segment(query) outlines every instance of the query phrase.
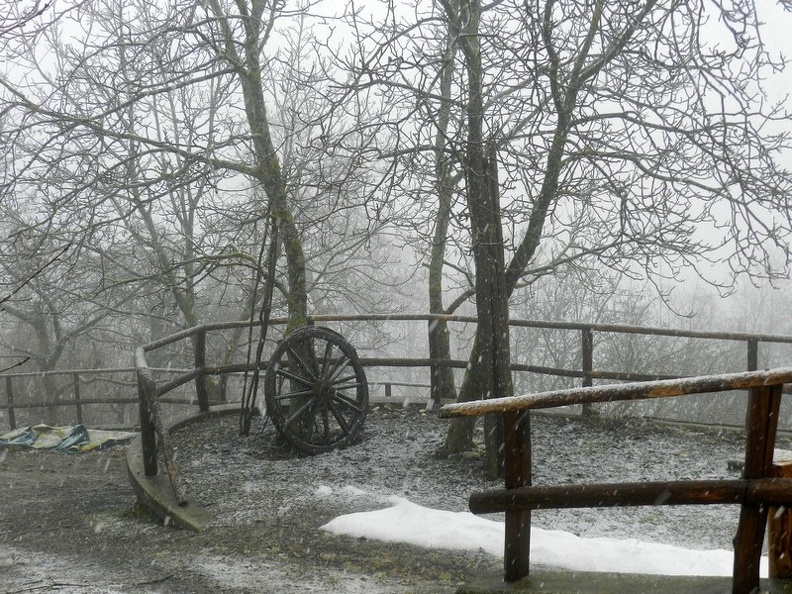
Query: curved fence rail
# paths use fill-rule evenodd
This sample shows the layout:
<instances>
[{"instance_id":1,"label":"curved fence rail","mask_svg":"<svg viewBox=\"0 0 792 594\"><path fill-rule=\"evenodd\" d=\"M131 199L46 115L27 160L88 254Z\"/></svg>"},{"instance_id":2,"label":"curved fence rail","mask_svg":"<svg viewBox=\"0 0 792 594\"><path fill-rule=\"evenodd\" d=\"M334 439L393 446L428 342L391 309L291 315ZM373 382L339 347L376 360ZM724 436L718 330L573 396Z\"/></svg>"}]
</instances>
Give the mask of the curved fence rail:
<instances>
[{"instance_id":1,"label":"curved fence rail","mask_svg":"<svg viewBox=\"0 0 792 594\"><path fill-rule=\"evenodd\" d=\"M12 430L19 424L18 413L24 413L27 419L41 418L40 409L58 410L59 423L90 422L104 426L128 426L136 424L138 398L132 395L139 378L137 370L147 368L152 377L160 403L167 406L196 406L203 411L212 403L226 401L227 393L213 388L211 377L233 378L251 368L245 363L217 364L207 352L207 342L231 330L251 327L250 321L199 325L139 347L135 367L107 369L79 369L47 372L5 373L0 389L6 397L0 400L0 414ZM760 345L792 345L792 336L727 332L708 332L622 325L540 321L514 319L509 324L518 332L526 332L530 342L532 332L557 332L568 337L565 348L575 350L575 361L568 365L536 364L520 361L531 358L522 354L519 345L513 347L513 372L521 375L565 378L582 386L589 386L599 381L642 381L672 378L691 374L644 372L627 369L606 369L602 363L595 365L596 355L606 337L629 335L647 337L665 337L705 341L726 341L742 347L742 362L720 371L751 371L759 368ZM439 320L472 333L476 321L475 317L424 314L362 315L316 315L309 318L312 324L374 323L379 324L433 323ZM363 367L387 369L447 367L463 371L467 366L467 359L434 360L427 357L375 356L357 345ZM397 387L410 387L414 399L426 401L429 397L427 381L390 379L383 374L369 374L373 385L382 387L382 399L396 398ZM177 347L189 354L178 362L177 368L156 366L149 361L160 352ZM45 376L56 378L60 383L55 394L43 394L40 388L32 389L24 384ZM415 351L427 352L425 331L419 336L409 335ZM88 411L103 408L107 417L106 407L116 407L113 417L97 421ZM283 327L286 319L271 319L271 326ZM115 395L103 395L111 390ZM698 372L710 373L709 368Z\"/></svg>"}]
</instances>

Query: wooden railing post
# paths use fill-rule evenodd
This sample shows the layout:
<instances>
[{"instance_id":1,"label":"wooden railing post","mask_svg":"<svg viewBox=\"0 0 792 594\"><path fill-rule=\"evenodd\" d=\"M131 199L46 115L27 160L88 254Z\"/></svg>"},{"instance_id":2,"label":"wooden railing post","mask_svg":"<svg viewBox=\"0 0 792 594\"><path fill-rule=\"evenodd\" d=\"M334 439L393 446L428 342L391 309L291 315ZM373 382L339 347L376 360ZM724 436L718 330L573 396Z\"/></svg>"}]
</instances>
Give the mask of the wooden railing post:
<instances>
[{"instance_id":1,"label":"wooden railing post","mask_svg":"<svg viewBox=\"0 0 792 594\"><path fill-rule=\"evenodd\" d=\"M748 339L747 342L747 371L754 371L758 370L758 340L754 339Z\"/></svg>"},{"instance_id":2,"label":"wooden railing post","mask_svg":"<svg viewBox=\"0 0 792 594\"><path fill-rule=\"evenodd\" d=\"M502 414L504 433L505 459L504 464L504 480L507 489L530 486L532 481L530 430L530 420L529 411L523 412L510 412ZM529 575L531 518L531 510L505 511L504 579L507 582L514 582Z\"/></svg>"},{"instance_id":3,"label":"wooden railing post","mask_svg":"<svg viewBox=\"0 0 792 594\"><path fill-rule=\"evenodd\" d=\"M163 422L156 387L150 371L147 367L138 366L138 384L141 400L140 405L141 427L141 439L143 447L144 469L145 476L152 476L157 474L157 448L161 454L170 481L176 501L180 506L188 503L175 462L175 457L169 434Z\"/></svg>"},{"instance_id":4,"label":"wooden railing post","mask_svg":"<svg viewBox=\"0 0 792 594\"><path fill-rule=\"evenodd\" d=\"M206 381L206 377L203 371L206 365L206 328L200 327L197 331L194 338L194 351L195 369L200 370L195 379L196 393L200 412L207 412L209 409L209 399Z\"/></svg>"},{"instance_id":5,"label":"wooden railing post","mask_svg":"<svg viewBox=\"0 0 792 594\"><path fill-rule=\"evenodd\" d=\"M581 330L582 346L581 350L582 358L582 369L584 376L582 386L589 387L593 385L592 370L593 372L593 330L589 327ZM592 403L586 403L581 406L581 414L588 417L593 416L595 413Z\"/></svg>"},{"instance_id":6,"label":"wooden railing post","mask_svg":"<svg viewBox=\"0 0 792 594\"><path fill-rule=\"evenodd\" d=\"M780 508L772 507L768 509L767 526L768 556L769 578L792 578L792 513L784 507ZM758 351L759 341L755 339L748 339L747 344L747 371L753 371L758 369ZM792 478L792 461L788 460L784 463L772 464L770 473L772 477L787 478Z\"/></svg>"},{"instance_id":7,"label":"wooden railing post","mask_svg":"<svg viewBox=\"0 0 792 594\"><path fill-rule=\"evenodd\" d=\"M83 424L83 415L81 399L80 379L79 374L75 373L73 374L74 388L74 394L76 410L77 422L79 424Z\"/></svg>"},{"instance_id":8,"label":"wooden railing post","mask_svg":"<svg viewBox=\"0 0 792 594\"><path fill-rule=\"evenodd\" d=\"M13 384L12 377L6 376L5 380L6 394L8 408L8 412L10 429L13 430L17 429L14 406L14 401Z\"/></svg>"},{"instance_id":9,"label":"wooden railing post","mask_svg":"<svg viewBox=\"0 0 792 594\"><path fill-rule=\"evenodd\" d=\"M770 507L768 514L768 547L769 577L776 579L787 579L792 578L792 514L784 507ZM792 478L792 460L774 460L772 476L780 478Z\"/></svg>"},{"instance_id":10,"label":"wooden railing post","mask_svg":"<svg viewBox=\"0 0 792 594\"><path fill-rule=\"evenodd\" d=\"M746 458L743 479L759 479L772 476L772 462L782 390L781 384L754 388L750 391L746 423L747 436L746 447ZM741 507L740 518L734 544L733 594L751 594L759 591L760 579L760 561L768 512L768 506L744 503Z\"/></svg>"},{"instance_id":11,"label":"wooden railing post","mask_svg":"<svg viewBox=\"0 0 792 594\"><path fill-rule=\"evenodd\" d=\"M158 470L156 440L156 436L154 424L151 417L148 404L151 399L156 397L156 390L148 368L137 367L137 378L139 402L139 414L144 472L146 476L157 476Z\"/></svg>"}]
</instances>

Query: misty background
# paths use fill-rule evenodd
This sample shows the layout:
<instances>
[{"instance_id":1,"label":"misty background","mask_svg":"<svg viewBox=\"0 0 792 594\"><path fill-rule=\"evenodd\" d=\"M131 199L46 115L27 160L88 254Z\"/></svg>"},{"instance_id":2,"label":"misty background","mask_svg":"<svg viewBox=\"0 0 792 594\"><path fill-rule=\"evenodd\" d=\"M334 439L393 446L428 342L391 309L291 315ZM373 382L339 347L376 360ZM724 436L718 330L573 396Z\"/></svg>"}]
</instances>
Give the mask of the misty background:
<instances>
[{"instance_id":1,"label":"misty background","mask_svg":"<svg viewBox=\"0 0 792 594\"><path fill-rule=\"evenodd\" d=\"M288 322L272 328L271 341L306 323L308 315L428 313L480 316L481 246L490 245L491 215L498 221L499 277L506 287L509 318L789 336L790 137L784 36L792 23L788 4L558 1L480 3L456 0L397 3L362 2L72 0L61 2L14 2L3 8L0 30L0 282L0 367L17 376L0 386L17 404L72 399L76 384L83 399L135 397L132 371L50 374L60 370L129 370L134 348L196 325L258 318L268 280L275 287L271 314ZM746 370L746 342L597 332L593 369L656 375L705 374ZM474 363L475 324L434 324L379 320L332 323L364 357L469 359ZM560 329L511 328L511 363L581 370L580 332ZM462 369L440 379L426 368L380 367L367 370L371 383L395 382L393 400L455 399L466 380ZM657 403L603 406L602 414L642 414L739 424L745 408L700 397L667 410ZM253 336L238 328L210 336L206 360L216 365L246 361ZM516 372L514 393L578 386L580 378ZM153 368L192 368L193 344L183 341L151 354ZM130 403L94 406L86 422L108 425L134 423L137 409ZM18 411L17 424L73 422L71 407ZM761 343L757 367L787 366L789 345ZM239 400L239 378L229 379L225 398ZM275 266L267 266L269 245L276 245Z\"/></svg>"}]
</instances>

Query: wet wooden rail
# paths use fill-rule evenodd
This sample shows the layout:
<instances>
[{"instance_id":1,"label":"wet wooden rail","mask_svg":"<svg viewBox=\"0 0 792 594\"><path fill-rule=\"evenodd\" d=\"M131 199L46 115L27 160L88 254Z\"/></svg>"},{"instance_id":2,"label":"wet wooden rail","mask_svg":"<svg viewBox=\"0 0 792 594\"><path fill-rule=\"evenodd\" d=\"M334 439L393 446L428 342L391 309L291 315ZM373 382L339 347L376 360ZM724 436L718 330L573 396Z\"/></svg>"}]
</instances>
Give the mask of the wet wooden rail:
<instances>
[{"instance_id":1,"label":"wet wooden rail","mask_svg":"<svg viewBox=\"0 0 792 594\"><path fill-rule=\"evenodd\" d=\"M669 380L589 387L447 405L439 413L445 417L499 414L503 417L505 444L505 488L471 494L470 507L474 513L505 512L504 576L507 582L513 582L529 575L531 510L540 508L629 506L642 505L739 504L741 509L734 546L733 594L749 594L759 589L759 567L769 506L792 507L792 478L777 478L772 464L780 404L784 384L792 383L792 367L769 370ZM737 480L671 481L639 483L533 486L531 479L530 410L580 404L676 397L691 394L712 393L712 398L718 398L721 392L748 389L745 462L742 478ZM790 551L777 551L773 554L789 557Z\"/></svg>"}]
</instances>

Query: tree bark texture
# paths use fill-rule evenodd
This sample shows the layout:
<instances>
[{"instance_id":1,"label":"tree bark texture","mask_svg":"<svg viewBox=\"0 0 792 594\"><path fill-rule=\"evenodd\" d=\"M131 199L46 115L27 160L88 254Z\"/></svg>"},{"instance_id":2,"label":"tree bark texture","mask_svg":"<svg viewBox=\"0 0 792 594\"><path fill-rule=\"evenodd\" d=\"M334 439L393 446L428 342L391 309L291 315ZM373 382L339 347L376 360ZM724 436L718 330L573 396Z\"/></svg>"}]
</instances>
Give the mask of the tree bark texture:
<instances>
[{"instance_id":1,"label":"tree bark texture","mask_svg":"<svg viewBox=\"0 0 792 594\"><path fill-rule=\"evenodd\" d=\"M437 124L434 145L435 179L438 203L430 253L428 286L429 308L430 313L437 314L448 313L443 306L443 272L453 198L454 180L452 174L452 161L447 152L452 86L455 67L456 44L450 23L446 32L446 44L440 84L440 91L443 101L438 111ZM438 406L443 399L456 399L456 390L453 370L447 367L433 362L430 369L430 404ZM446 321L437 320L429 322L428 333L429 354L432 360L451 359L451 353L448 327Z\"/></svg>"},{"instance_id":2,"label":"tree bark texture","mask_svg":"<svg viewBox=\"0 0 792 594\"><path fill-rule=\"evenodd\" d=\"M255 160L254 176L272 204L272 215L276 218L287 264L288 295L286 295L289 318L287 333L307 324L307 288L305 259L301 238L290 207L280 162L272 139L262 83L261 48L267 36L269 24L265 22L268 3L252 0L242 13L245 38L241 45L244 55L240 55L229 19L218 0L211 0L211 8L221 24L224 36L225 48L230 64L235 67L241 84L247 121L250 128ZM270 21L276 17L272 12L268 17ZM277 10L273 5L271 11Z\"/></svg>"},{"instance_id":3,"label":"tree bark texture","mask_svg":"<svg viewBox=\"0 0 792 594\"><path fill-rule=\"evenodd\" d=\"M486 142L484 130L483 72L478 34L481 6L477 0L461 2L459 20L462 25L459 38L467 75L467 120L468 132L465 162L467 206L470 219L470 229L476 274L476 304L478 323L476 332L477 358L471 357L471 368L468 375L475 380L477 389L473 397L484 398L511 395L513 391L510 368L508 310L496 157L496 144ZM489 476L496 477L503 473L503 430L499 419L488 416L485 420L486 471ZM447 442L447 451L455 451L461 444Z\"/></svg>"}]
</instances>

